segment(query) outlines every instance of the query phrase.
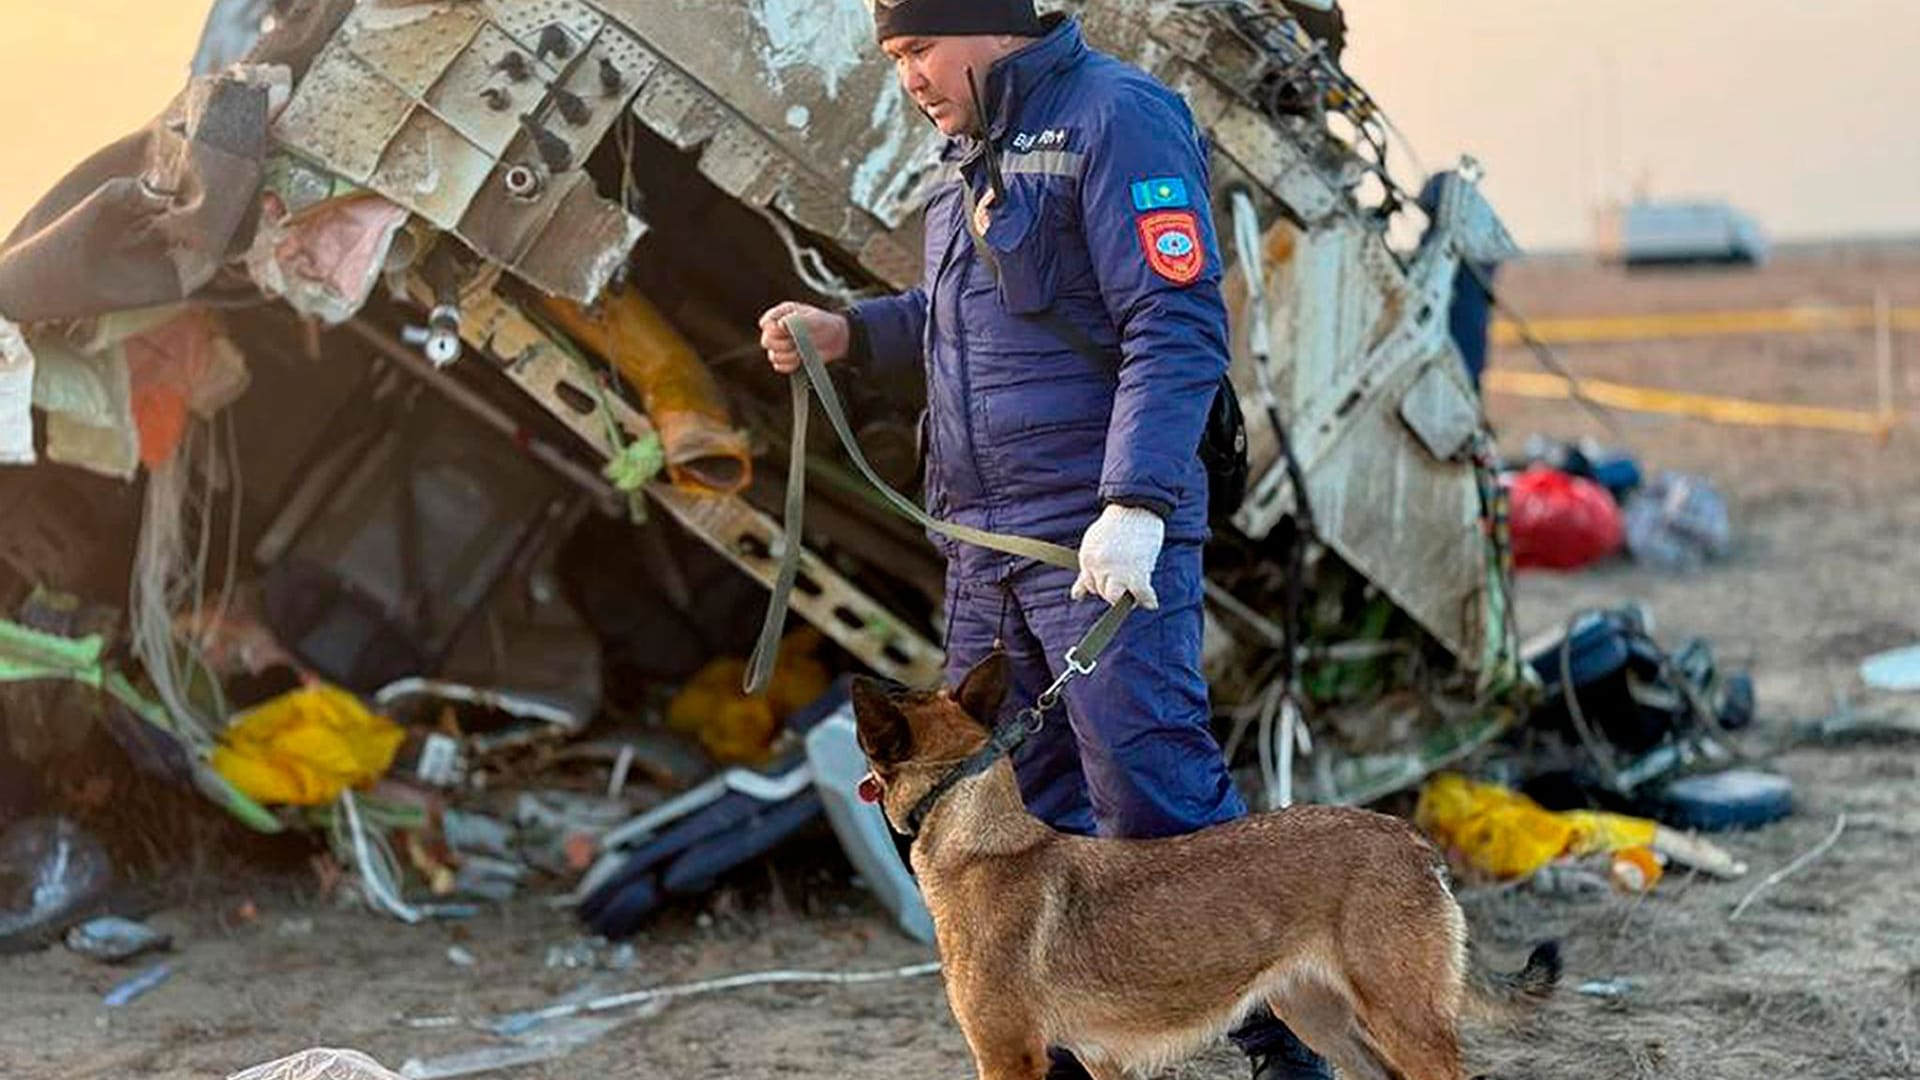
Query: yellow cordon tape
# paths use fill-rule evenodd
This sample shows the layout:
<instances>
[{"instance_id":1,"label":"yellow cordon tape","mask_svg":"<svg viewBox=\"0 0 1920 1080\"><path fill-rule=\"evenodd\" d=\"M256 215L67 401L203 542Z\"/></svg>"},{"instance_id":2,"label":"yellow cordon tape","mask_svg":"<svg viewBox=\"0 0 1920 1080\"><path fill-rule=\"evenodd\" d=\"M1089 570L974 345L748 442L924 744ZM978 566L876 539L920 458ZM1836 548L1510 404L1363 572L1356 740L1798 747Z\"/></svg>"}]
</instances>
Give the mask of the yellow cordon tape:
<instances>
[{"instance_id":1,"label":"yellow cordon tape","mask_svg":"<svg viewBox=\"0 0 1920 1080\"><path fill-rule=\"evenodd\" d=\"M1643 387L1583 378L1579 382L1581 396L1597 404L1620 410L1682 416L1724 424L1826 430L1885 437L1899 421L1899 416L1854 410L1770 403ZM1485 373L1485 386L1490 392L1537 399L1567 399L1573 396L1568 379L1547 373L1494 370Z\"/></svg>"},{"instance_id":2,"label":"yellow cordon tape","mask_svg":"<svg viewBox=\"0 0 1920 1080\"><path fill-rule=\"evenodd\" d=\"M1703 337L1806 333L1874 329L1877 317L1873 306L1839 308L1810 306L1799 308L1582 317L1529 320L1527 327L1534 339L1549 345L1589 344ZM1892 308L1889 321L1895 331L1920 331L1920 307ZM1524 340L1517 325L1509 320L1498 320L1491 328L1491 342L1501 346L1519 345Z\"/></svg>"}]
</instances>

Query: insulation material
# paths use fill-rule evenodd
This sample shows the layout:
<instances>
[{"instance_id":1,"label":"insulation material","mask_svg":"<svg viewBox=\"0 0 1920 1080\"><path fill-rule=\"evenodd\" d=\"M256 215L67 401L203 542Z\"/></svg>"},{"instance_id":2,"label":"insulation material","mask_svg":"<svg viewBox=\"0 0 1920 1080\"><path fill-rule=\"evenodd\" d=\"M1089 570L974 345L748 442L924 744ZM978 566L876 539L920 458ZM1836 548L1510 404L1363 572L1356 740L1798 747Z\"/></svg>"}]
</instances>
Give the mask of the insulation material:
<instances>
[{"instance_id":1,"label":"insulation material","mask_svg":"<svg viewBox=\"0 0 1920 1080\"><path fill-rule=\"evenodd\" d=\"M227 1080L401 1080L400 1075L384 1068L377 1061L357 1051L338 1049L315 1048L232 1074Z\"/></svg>"},{"instance_id":2,"label":"insulation material","mask_svg":"<svg viewBox=\"0 0 1920 1080\"><path fill-rule=\"evenodd\" d=\"M139 434L133 417L130 380L123 351L115 349L96 357L59 349L45 351L43 369L55 371L60 382L74 388L85 386L84 407L46 411L46 454L50 461L71 465L117 479L132 480L140 463Z\"/></svg>"},{"instance_id":3,"label":"insulation material","mask_svg":"<svg viewBox=\"0 0 1920 1080\"><path fill-rule=\"evenodd\" d=\"M35 365L33 353L20 329L4 317L0 315L0 464L31 464L35 461L32 404Z\"/></svg>"},{"instance_id":4,"label":"insulation material","mask_svg":"<svg viewBox=\"0 0 1920 1080\"><path fill-rule=\"evenodd\" d=\"M249 274L266 294L284 298L296 311L334 325L347 321L366 304L385 266L396 237L408 218L407 210L383 198L369 195L334 199L297 214L290 214L277 196L270 193L263 198L262 222L247 258Z\"/></svg>"},{"instance_id":5,"label":"insulation material","mask_svg":"<svg viewBox=\"0 0 1920 1080\"><path fill-rule=\"evenodd\" d=\"M170 306L119 312L68 327L64 333L39 335L33 342L35 353L34 405L45 413L46 458L120 480L132 480L140 464L139 435L133 412L131 383L123 345L127 340L178 317L180 308Z\"/></svg>"},{"instance_id":6,"label":"insulation material","mask_svg":"<svg viewBox=\"0 0 1920 1080\"><path fill-rule=\"evenodd\" d=\"M132 410L139 433L141 462L150 469L171 460L184 437L190 415L209 417L236 399L246 388L248 377L243 355L223 334L213 314L192 309L162 325L129 339L124 346L132 396Z\"/></svg>"},{"instance_id":7,"label":"insulation material","mask_svg":"<svg viewBox=\"0 0 1920 1080\"><path fill-rule=\"evenodd\" d=\"M599 309L589 310L561 300L547 301L543 307L576 341L616 367L642 399L643 407L662 439L670 478L676 486L730 495L743 489L751 478L751 454L746 434L735 427L722 391L705 364L669 321L639 291L627 290L609 295Z\"/></svg>"}]
</instances>

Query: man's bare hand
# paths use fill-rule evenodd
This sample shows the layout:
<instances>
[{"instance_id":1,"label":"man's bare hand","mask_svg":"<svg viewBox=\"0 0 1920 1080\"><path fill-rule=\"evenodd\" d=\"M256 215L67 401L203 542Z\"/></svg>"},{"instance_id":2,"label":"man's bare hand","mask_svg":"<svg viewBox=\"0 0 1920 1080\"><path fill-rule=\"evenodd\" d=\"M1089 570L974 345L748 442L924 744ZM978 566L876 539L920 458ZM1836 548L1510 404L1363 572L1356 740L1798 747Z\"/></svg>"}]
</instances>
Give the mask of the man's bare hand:
<instances>
[{"instance_id":1,"label":"man's bare hand","mask_svg":"<svg viewBox=\"0 0 1920 1080\"><path fill-rule=\"evenodd\" d=\"M830 363L845 359L850 346L851 330L847 317L804 303L789 301L774 306L760 317L761 343L773 368L783 374L790 374L801 366L801 359L793 337L784 324L786 319L797 318L808 332L823 361Z\"/></svg>"}]
</instances>

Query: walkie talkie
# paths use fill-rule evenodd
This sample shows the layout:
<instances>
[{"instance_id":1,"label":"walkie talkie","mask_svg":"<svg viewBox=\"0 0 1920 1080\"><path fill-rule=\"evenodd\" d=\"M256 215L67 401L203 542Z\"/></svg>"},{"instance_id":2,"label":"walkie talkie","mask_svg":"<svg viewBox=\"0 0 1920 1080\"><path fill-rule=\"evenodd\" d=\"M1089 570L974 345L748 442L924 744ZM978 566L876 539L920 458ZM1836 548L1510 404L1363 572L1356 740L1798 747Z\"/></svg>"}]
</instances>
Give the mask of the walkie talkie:
<instances>
[{"instance_id":1,"label":"walkie talkie","mask_svg":"<svg viewBox=\"0 0 1920 1080\"><path fill-rule=\"evenodd\" d=\"M979 128L979 138L983 146L990 194L996 204L1005 205L1006 193L1004 179L991 134L991 124L974 70L970 65L967 69L967 79L974 109L976 122Z\"/></svg>"}]
</instances>

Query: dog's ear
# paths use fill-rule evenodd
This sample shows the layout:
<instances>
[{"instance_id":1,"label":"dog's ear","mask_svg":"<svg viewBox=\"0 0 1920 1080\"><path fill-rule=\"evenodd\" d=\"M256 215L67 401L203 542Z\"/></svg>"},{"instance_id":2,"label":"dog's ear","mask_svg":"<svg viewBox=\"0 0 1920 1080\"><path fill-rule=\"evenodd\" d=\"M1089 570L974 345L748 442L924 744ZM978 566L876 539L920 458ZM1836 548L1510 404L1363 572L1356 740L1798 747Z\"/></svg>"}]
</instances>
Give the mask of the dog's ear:
<instances>
[{"instance_id":1,"label":"dog's ear","mask_svg":"<svg viewBox=\"0 0 1920 1080\"><path fill-rule=\"evenodd\" d=\"M851 679L850 694L855 714L858 741L863 752L876 764L893 765L906 761L911 754L913 746L911 725L904 711L900 708L887 684L865 677Z\"/></svg>"},{"instance_id":2,"label":"dog's ear","mask_svg":"<svg viewBox=\"0 0 1920 1080\"><path fill-rule=\"evenodd\" d=\"M986 727L992 728L997 722L1000 710L1008 693L1009 667L1007 656L1003 651L996 649L975 665L952 692L952 697L968 715Z\"/></svg>"}]
</instances>

